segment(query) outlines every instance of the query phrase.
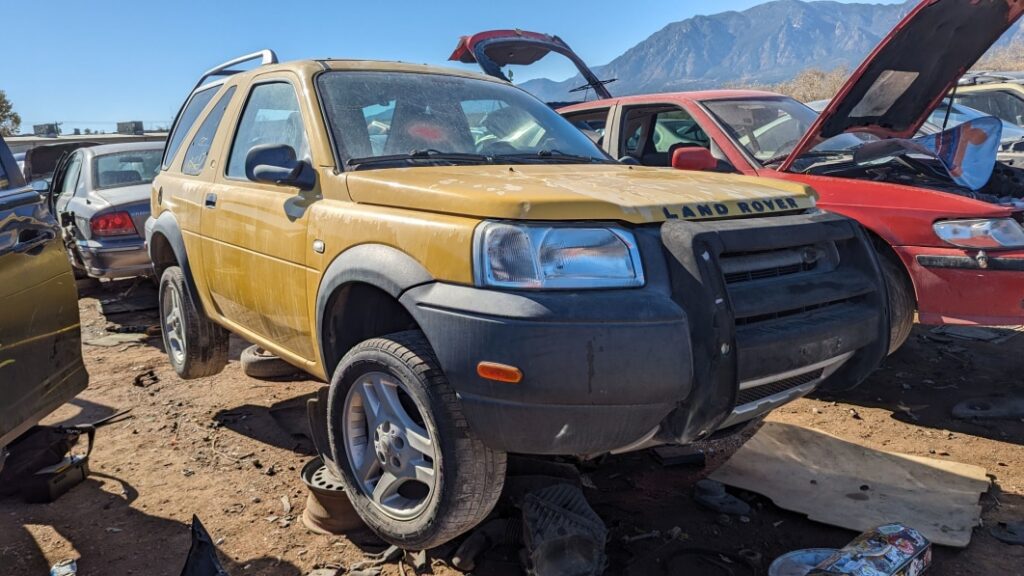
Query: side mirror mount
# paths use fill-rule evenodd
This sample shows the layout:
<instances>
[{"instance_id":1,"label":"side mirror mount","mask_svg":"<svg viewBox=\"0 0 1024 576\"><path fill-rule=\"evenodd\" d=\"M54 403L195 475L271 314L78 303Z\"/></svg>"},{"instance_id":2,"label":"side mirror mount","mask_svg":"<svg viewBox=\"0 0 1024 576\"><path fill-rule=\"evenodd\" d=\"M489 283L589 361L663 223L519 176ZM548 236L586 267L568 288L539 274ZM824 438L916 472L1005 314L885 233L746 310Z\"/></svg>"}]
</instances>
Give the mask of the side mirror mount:
<instances>
[{"instance_id":1,"label":"side mirror mount","mask_svg":"<svg viewBox=\"0 0 1024 576\"><path fill-rule=\"evenodd\" d=\"M676 169L682 170L701 171L712 170L716 168L718 163L707 148L693 146L695 147L678 147L672 152L671 161L671 166Z\"/></svg>"},{"instance_id":2,"label":"side mirror mount","mask_svg":"<svg viewBox=\"0 0 1024 576\"><path fill-rule=\"evenodd\" d=\"M290 146L283 144L267 144L256 146L250 149L246 155L245 168L247 177L252 181L269 183L286 186L294 186L303 191L313 190L317 181L313 168L304 160L297 159L295 150Z\"/></svg>"},{"instance_id":3,"label":"side mirror mount","mask_svg":"<svg viewBox=\"0 0 1024 576\"><path fill-rule=\"evenodd\" d=\"M626 155L619 158L618 161L619 162L626 165L640 165L640 162L634 156Z\"/></svg>"},{"instance_id":4,"label":"side mirror mount","mask_svg":"<svg viewBox=\"0 0 1024 576\"><path fill-rule=\"evenodd\" d=\"M39 179L41 180L36 180L31 183L31 188L36 192L44 196L49 195L50 189L50 184L45 180Z\"/></svg>"}]
</instances>

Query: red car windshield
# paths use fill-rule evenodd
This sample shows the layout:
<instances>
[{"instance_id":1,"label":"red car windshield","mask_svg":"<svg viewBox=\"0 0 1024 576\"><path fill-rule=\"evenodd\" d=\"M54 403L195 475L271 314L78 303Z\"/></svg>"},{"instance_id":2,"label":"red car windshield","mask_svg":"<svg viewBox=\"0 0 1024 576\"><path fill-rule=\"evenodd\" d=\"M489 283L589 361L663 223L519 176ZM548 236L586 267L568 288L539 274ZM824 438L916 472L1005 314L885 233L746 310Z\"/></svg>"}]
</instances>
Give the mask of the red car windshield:
<instances>
[{"instance_id":1,"label":"red car windshield","mask_svg":"<svg viewBox=\"0 0 1024 576\"><path fill-rule=\"evenodd\" d=\"M791 152L816 119L818 113L805 105L791 98L751 99L719 100L707 101L703 104L719 122L736 143L744 148L757 160L766 165L780 161ZM814 148L814 152L832 153L846 151L864 143L864 139L854 134L847 133L831 138Z\"/></svg>"}]
</instances>

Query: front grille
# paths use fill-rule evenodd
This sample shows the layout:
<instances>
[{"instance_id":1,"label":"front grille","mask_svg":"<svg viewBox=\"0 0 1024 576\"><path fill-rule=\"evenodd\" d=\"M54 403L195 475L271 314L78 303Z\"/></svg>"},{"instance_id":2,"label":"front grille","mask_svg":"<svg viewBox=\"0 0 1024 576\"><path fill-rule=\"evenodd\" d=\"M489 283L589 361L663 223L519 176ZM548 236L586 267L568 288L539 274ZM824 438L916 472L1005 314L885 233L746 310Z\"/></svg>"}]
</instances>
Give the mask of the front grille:
<instances>
[{"instance_id":1,"label":"front grille","mask_svg":"<svg viewBox=\"0 0 1024 576\"><path fill-rule=\"evenodd\" d=\"M757 270L728 273L724 275L727 284L732 284L791 275L814 270L815 264L799 263L801 264L795 264L761 269Z\"/></svg>"},{"instance_id":2,"label":"front grille","mask_svg":"<svg viewBox=\"0 0 1024 576\"><path fill-rule=\"evenodd\" d=\"M736 318L736 326L744 326L806 313L828 307L851 303L855 303L862 298L858 297L854 297L834 300L826 302L791 308L783 311L774 312L746 318Z\"/></svg>"},{"instance_id":3,"label":"front grille","mask_svg":"<svg viewBox=\"0 0 1024 576\"><path fill-rule=\"evenodd\" d=\"M763 399L813 382L821 378L824 372L823 367L816 370L803 374L780 380L744 390L738 392L736 405L739 406L755 402Z\"/></svg>"},{"instance_id":4,"label":"front grille","mask_svg":"<svg viewBox=\"0 0 1024 576\"><path fill-rule=\"evenodd\" d=\"M817 271L824 271L834 268L835 262L830 256L834 251L834 247L823 245L809 245L776 250L736 253L728 253L721 255L720 260L724 278L727 285L763 280Z\"/></svg>"}]
</instances>

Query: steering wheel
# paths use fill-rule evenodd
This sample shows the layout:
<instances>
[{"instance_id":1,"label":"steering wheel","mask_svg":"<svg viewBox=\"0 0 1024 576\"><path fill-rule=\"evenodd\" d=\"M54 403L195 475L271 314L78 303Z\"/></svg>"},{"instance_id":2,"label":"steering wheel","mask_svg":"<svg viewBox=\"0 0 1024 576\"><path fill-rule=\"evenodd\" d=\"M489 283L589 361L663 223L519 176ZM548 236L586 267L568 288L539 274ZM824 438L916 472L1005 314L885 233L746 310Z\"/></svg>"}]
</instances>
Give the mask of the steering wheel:
<instances>
[{"instance_id":1,"label":"steering wheel","mask_svg":"<svg viewBox=\"0 0 1024 576\"><path fill-rule=\"evenodd\" d=\"M499 140L489 140L482 143L478 148L478 152L482 154L507 154L519 152L519 149L507 142Z\"/></svg>"}]
</instances>

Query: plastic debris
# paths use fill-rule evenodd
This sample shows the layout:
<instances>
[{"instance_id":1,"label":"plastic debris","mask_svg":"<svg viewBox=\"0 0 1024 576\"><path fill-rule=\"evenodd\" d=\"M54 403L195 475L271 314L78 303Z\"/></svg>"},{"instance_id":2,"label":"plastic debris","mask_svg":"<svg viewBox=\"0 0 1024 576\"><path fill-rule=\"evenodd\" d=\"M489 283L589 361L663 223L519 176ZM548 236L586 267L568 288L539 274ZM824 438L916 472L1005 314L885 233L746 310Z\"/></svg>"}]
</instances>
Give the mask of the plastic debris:
<instances>
[{"instance_id":1,"label":"plastic debris","mask_svg":"<svg viewBox=\"0 0 1024 576\"><path fill-rule=\"evenodd\" d=\"M76 560L72 559L64 560L53 565L50 570L50 576L77 576L77 565Z\"/></svg>"},{"instance_id":2,"label":"plastic debris","mask_svg":"<svg viewBox=\"0 0 1024 576\"><path fill-rule=\"evenodd\" d=\"M749 504L727 493L722 483L708 479L702 479L696 483L694 490L694 500L699 504L709 509L722 514L741 516L748 516L752 513Z\"/></svg>"},{"instance_id":3,"label":"plastic debris","mask_svg":"<svg viewBox=\"0 0 1024 576\"><path fill-rule=\"evenodd\" d=\"M603 522L588 504L581 490L576 486L565 484L556 484L527 494L522 505L525 558L527 562L527 573L533 576L595 576L603 574L606 562L605 545L607 538L607 529Z\"/></svg>"},{"instance_id":4,"label":"plastic debris","mask_svg":"<svg viewBox=\"0 0 1024 576\"><path fill-rule=\"evenodd\" d=\"M1004 543L1016 545L1024 545L1024 521L1019 521L1015 522L1000 522L989 530L992 536Z\"/></svg>"}]
</instances>

